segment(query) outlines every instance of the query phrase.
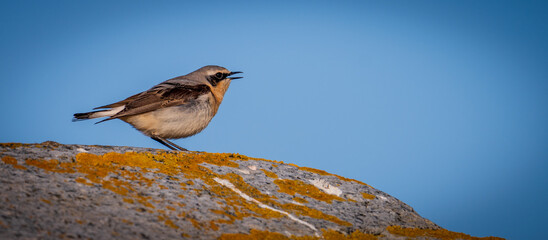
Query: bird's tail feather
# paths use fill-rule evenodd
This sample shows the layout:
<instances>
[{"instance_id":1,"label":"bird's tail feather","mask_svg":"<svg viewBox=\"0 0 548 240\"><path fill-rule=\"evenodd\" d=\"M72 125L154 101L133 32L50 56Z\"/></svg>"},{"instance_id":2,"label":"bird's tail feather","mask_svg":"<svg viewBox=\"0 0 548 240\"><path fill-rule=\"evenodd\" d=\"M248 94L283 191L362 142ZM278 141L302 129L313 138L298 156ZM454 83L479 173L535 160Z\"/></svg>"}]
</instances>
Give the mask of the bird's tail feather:
<instances>
[{"instance_id":1,"label":"bird's tail feather","mask_svg":"<svg viewBox=\"0 0 548 240\"><path fill-rule=\"evenodd\" d=\"M124 107L122 106L123 107L118 107L110 109L105 110L101 110L84 113L76 113L72 116L74 116L72 120L73 122L78 121L96 118L105 117L110 117L121 111Z\"/></svg>"}]
</instances>

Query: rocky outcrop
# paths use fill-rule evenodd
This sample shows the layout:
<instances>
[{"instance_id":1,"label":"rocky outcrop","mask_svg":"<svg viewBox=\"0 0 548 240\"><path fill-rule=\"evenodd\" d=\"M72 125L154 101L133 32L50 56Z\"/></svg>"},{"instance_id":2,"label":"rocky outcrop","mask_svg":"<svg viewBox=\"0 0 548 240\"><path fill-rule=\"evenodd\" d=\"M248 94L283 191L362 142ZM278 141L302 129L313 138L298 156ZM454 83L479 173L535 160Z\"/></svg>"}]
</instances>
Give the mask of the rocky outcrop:
<instances>
[{"instance_id":1,"label":"rocky outcrop","mask_svg":"<svg viewBox=\"0 0 548 240\"><path fill-rule=\"evenodd\" d=\"M395 198L364 183L332 174L324 171L271 160L252 158L238 154L194 152L180 152L128 147L73 145L65 145L52 142L47 142L40 144L26 144L10 143L0 144L0 200L0 239L58 239L62 238L93 239L244 239L252 238L290 239L404 239L409 236L423 239L476 239L468 235L447 231L419 215L409 206Z\"/></svg>"}]
</instances>

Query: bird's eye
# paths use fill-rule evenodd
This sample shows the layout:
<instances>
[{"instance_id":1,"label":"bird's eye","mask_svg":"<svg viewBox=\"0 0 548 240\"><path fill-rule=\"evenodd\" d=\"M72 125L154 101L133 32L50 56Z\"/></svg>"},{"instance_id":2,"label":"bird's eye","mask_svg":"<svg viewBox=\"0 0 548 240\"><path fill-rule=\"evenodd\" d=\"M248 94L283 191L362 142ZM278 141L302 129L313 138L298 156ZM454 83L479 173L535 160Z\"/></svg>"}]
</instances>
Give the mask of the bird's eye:
<instances>
[{"instance_id":1,"label":"bird's eye","mask_svg":"<svg viewBox=\"0 0 548 240\"><path fill-rule=\"evenodd\" d=\"M220 80L221 79L223 78L223 74L220 72L219 72L215 74L215 77Z\"/></svg>"}]
</instances>

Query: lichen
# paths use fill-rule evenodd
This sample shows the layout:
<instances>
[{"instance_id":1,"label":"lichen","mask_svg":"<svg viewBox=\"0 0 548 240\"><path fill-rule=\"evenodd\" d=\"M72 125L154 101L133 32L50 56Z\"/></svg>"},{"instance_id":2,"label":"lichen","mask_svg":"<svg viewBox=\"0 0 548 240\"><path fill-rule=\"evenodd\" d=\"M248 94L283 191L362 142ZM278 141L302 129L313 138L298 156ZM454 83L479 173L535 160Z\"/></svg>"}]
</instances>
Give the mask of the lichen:
<instances>
[{"instance_id":1,"label":"lichen","mask_svg":"<svg viewBox=\"0 0 548 240\"><path fill-rule=\"evenodd\" d=\"M299 180L281 179L277 179L273 181L280 188L279 192L285 193L293 196L297 193L303 196L307 196L313 198L317 200L322 201L329 203L332 203L333 200L344 201L346 200L335 195L325 193L321 190L313 185L304 182Z\"/></svg>"},{"instance_id":2,"label":"lichen","mask_svg":"<svg viewBox=\"0 0 548 240\"><path fill-rule=\"evenodd\" d=\"M374 240L379 239L375 235L363 233L359 230L357 230L349 235L332 230L322 229L322 236L287 236L276 232L264 231L253 229L251 229L249 234L243 233L226 233L221 235L217 240L261 240L265 239L272 240L331 240Z\"/></svg>"},{"instance_id":3,"label":"lichen","mask_svg":"<svg viewBox=\"0 0 548 240\"><path fill-rule=\"evenodd\" d=\"M2 160L5 164L9 164L13 167L17 169L26 170L27 168L21 165L19 165L16 159L10 156L4 156L3 158L2 156Z\"/></svg>"},{"instance_id":4,"label":"lichen","mask_svg":"<svg viewBox=\"0 0 548 240\"><path fill-rule=\"evenodd\" d=\"M298 197L294 197L292 200L296 202L304 204L309 202L305 199Z\"/></svg>"},{"instance_id":5,"label":"lichen","mask_svg":"<svg viewBox=\"0 0 548 240\"><path fill-rule=\"evenodd\" d=\"M427 237L439 239L444 240L454 240L458 239L469 240L501 240L504 238L494 237L482 237L482 238L470 236L470 235L462 233L449 231L445 229L435 229L437 230L430 229L406 228L399 226L390 226L386 228L389 233L410 238L420 238Z\"/></svg>"},{"instance_id":6,"label":"lichen","mask_svg":"<svg viewBox=\"0 0 548 240\"><path fill-rule=\"evenodd\" d=\"M367 199L371 200L376 198L376 196L374 195L363 192L361 193L363 198L366 199Z\"/></svg>"},{"instance_id":7,"label":"lichen","mask_svg":"<svg viewBox=\"0 0 548 240\"><path fill-rule=\"evenodd\" d=\"M271 178L276 179L278 178L278 175L275 173L264 169L260 169L265 173L266 176Z\"/></svg>"},{"instance_id":8,"label":"lichen","mask_svg":"<svg viewBox=\"0 0 548 240\"><path fill-rule=\"evenodd\" d=\"M363 185L373 188L371 186L367 184L357 180L353 179L346 178L338 175L329 173L323 170L316 169L307 167L302 167L296 166L301 170L316 173L320 175L333 176L334 176L344 181L357 183Z\"/></svg>"}]
</instances>

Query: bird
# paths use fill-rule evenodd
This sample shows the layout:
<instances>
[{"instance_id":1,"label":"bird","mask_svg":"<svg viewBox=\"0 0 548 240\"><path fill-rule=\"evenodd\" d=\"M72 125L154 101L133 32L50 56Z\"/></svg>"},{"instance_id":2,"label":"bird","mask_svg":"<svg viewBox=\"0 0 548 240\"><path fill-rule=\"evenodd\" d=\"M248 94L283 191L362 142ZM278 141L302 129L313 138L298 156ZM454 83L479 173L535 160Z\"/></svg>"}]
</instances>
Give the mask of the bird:
<instances>
[{"instance_id":1,"label":"bird","mask_svg":"<svg viewBox=\"0 0 548 240\"><path fill-rule=\"evenodd\" d=\"M173 78L160 83L147 90L129 97L121 101L94 108L95 111L73 114L73 121L107 117L95 124L111 120L119 119L129 124L142 133L172 150L189 151L168 140L177 139L193 136L205 129L216 114L227 90L233 80L243 78L232 76L243 72L237 71L232 72L223 67L213 65L209 65L198 69L186 75Z\"/></svg>"}]
</instances>

